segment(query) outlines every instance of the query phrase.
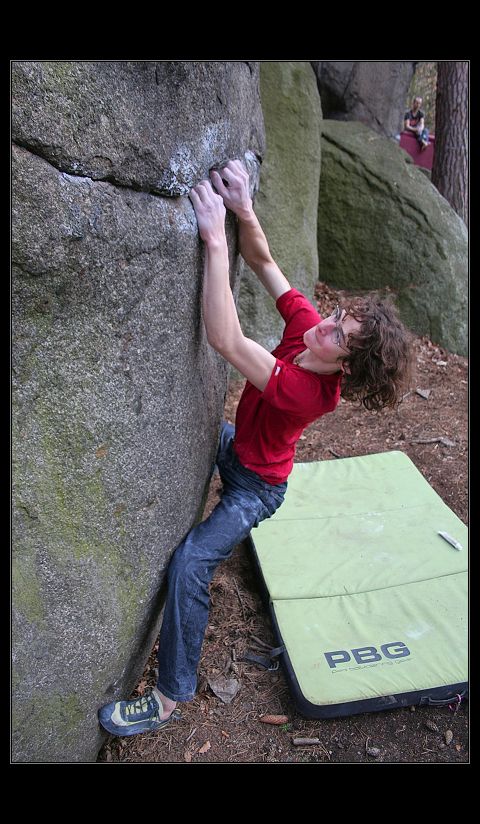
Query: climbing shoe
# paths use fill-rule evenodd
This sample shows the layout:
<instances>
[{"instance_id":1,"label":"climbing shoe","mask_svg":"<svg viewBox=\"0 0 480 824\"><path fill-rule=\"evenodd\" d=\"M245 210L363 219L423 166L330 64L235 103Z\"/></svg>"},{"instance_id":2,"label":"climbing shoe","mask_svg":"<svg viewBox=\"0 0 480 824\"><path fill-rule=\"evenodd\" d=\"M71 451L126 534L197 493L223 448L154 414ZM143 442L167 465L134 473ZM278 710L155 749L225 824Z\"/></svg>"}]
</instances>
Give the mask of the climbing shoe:
<instances>
[{"instance_id":1,"label":"climbing shoe","mask_svg":"<svg viewBox=\"0 0 480 824\"><path fill-rule=\"evenodd\" d=\"M161 700L156 689L146 690L144 695L129 701L113 702L102 707L98 712L99 722L110 733L117 736L129 736L159 729L171 722L180 718L181 714L179 710L174 709L170 716L162 721L160 717L163 711Z\"/></svg>"}]
</instances>

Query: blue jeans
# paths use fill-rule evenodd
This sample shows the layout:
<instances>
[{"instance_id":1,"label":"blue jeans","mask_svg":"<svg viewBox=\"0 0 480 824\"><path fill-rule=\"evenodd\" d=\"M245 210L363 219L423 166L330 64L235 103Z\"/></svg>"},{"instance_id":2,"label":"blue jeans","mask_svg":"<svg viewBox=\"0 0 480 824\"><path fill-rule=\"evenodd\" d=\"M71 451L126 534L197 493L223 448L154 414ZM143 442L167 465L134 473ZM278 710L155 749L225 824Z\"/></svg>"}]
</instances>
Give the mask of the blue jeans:
<instances>
[{"instance_id":1,"label":"blue jeans","mask_svg":"<svg viewBox=\"0 0 480 824\"><path fill-rule=\"evenodd\" d=\"M175 701L188 701L194 697L197 683L197 670L209 612L209 585L218 564L229 558L237 544L244 540L258 523L272 515L284 500L287 484L272 485L241 465L233 450L234 426L224 423L222 427L216 461L223 484L221 500L207 519L192 529L173 554L168 570L168 589L159 642L157 687L167 697Z\"/></svg>"},{"instance_id":2,"label":"blue jeans","mask_svg":"<svg viewBox=\"0 0 480 824\"><path fill-rule=\"evenodd\" d=\"M429 141L429 130L425 127L422 131L417 133L417 139L420 144L424 141L428 143Z\"/></svg>"}]
</instances>

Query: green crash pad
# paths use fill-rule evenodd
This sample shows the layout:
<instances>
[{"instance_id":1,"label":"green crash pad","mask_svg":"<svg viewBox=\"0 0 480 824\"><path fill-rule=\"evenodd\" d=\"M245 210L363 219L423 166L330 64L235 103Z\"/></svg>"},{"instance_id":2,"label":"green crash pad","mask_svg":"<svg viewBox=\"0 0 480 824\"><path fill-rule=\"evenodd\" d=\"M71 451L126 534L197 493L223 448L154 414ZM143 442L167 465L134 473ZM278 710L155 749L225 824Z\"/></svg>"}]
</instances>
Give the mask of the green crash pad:
<instances>
[{"instance_id":1,"label":"green crash pad","mask_svg":"<svg viewBox=\"0 0 480 824\"><path fill-rule=\"evenodd\" d=\"M467 693L468 608L467 528L435 492L405 453L394 451L372 455L320 462L294 464L284 503L272 518L264 521L251 533L251 544L268 596L272 619L283 651L281 658L298 710L308 717L333 717L418 703L445 703ZM456 550L438 534L445 531L464 547Z\"/></svg>"}]
</instances>

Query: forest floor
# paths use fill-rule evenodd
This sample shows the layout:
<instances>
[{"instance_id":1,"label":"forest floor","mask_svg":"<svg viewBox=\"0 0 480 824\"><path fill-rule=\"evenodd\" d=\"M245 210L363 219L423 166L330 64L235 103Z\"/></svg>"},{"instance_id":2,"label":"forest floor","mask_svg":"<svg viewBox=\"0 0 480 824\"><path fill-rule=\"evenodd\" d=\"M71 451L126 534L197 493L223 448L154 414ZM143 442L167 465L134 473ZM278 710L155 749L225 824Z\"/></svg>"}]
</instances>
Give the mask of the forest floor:
<instances>
[{"instance_id":1,"label":"forest floor","mask_svg":"<svg viewBox=\"0 0 480 824\"><path fill-rule=\"evenodd\" d=\"M98 762L147 763L413 763L469 763L468 703L437 707L416 706L327 720L306 719L296 711L283 671L272 672L239 660L246 650L260 654L276 644L268 612L262 601L258 581L246 546L240 544L228 561L219 566L211 585L212 606L200 664L198 693L193 701L181 705L182 718L159 731L126 738L108 736L99 754ZM395 450L404 451L439 495L464 523L468 525L468 359L450 353L423 337L413 337L416 367L412 388L396 411L368 412L357 405L342 400L334 413L325 416L306 429L298 444L296 461L323 461ZM318 283L316 295L320 314L328 315L337 301L341 304L349 296ZM240 689L228 704L209 685L221 676L237 681ZM233 422L244 381L231 381L225 405L225 419ZM155 652L154 648L133 698L155 683ZM220 481L216 476L211 482L204 518L209 514L218 499ZM260 720L267 715L283 716L275 726ZM317 739L319 743L294 745L293 739Z\"/></svg>"}]
</instances>

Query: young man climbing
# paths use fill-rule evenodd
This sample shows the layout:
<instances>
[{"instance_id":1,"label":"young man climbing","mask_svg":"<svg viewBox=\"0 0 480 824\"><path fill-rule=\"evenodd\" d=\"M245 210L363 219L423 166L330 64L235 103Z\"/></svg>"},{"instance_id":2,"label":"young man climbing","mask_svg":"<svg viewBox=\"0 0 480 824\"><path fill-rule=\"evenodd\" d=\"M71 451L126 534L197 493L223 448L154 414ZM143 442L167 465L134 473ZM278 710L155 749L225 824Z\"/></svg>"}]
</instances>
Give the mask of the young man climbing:
<instances>
[{"instance_id":1,"label":"young man climbing","mask_svg":"<svg viewBox=\"0 0 480 824\"><path fill-rule=\"evenodd\" d=\"M193 528L173 555L168 568L168 589L159 642L157 686L134 700L113 702L99 709L100 723L112 734L126 736L160 728L180 715L175 704L190 700L195 696L199 660L209 612L209 585L219 562L228 558L234 549L260 521L273 515L284 498L298 440L306 426L337 407L340 397L361 401L367 409L376 410L397 404L402 397L410 363L407 335L392 306L369 299L357 300L322 319L308 300L290 284L271 256L267 241L253 209L249 191L249 177L240 161L233 160L194 187L190 193L205 251L202 305L208 343L248 379L237 410L235 427L223 424L216 460L223 484L222 498L208 519ZM238 217L240 252L276 303L285 323L282 340L272 354L243 334L230 287L228 251L225 233L225 206Z\"/></svg>"}]
</instances>

